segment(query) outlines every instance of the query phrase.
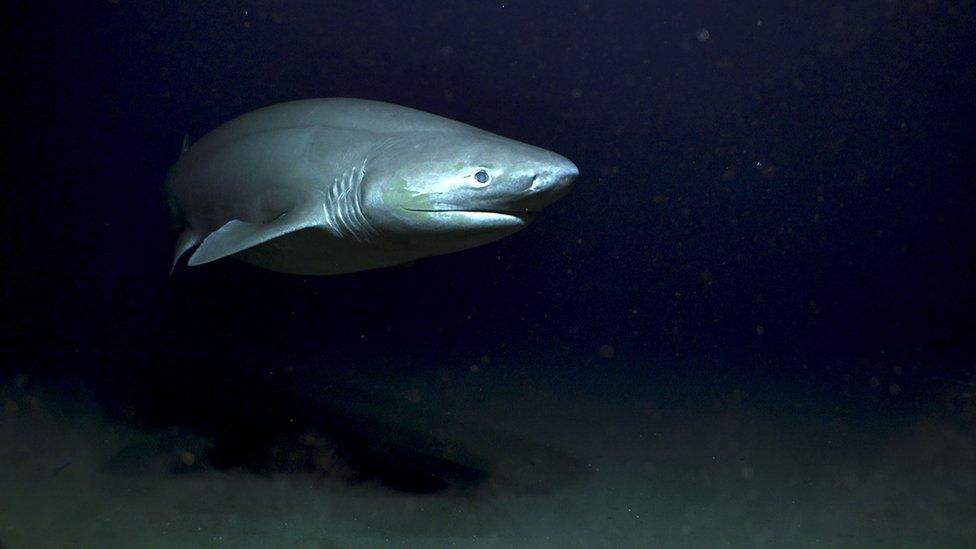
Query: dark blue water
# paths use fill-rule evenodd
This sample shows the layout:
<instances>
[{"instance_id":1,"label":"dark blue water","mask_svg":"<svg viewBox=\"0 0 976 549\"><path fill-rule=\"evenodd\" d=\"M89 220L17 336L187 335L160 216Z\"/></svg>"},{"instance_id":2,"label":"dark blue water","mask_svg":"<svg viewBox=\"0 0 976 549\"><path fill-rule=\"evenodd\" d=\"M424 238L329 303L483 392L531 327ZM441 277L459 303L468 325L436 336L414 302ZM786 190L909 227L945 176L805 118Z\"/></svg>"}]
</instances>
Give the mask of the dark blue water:
<instances>
[{"instance_id":1,"label":"dark blue water","mask_svg":"<svg viewBox=\"0 0 976 549\"><path fill-rule=\"evenodd\" d=\"M8 155L3 188L3 352L0 379L0 544L9 548L46 546L526 546L966 546L976 538L976 411L973 363L976 352L976 64L972 2L802 3L492 2L212 2L140 3L123 0L79 5L17 5L8 18ZM481 248L420 261L414 266L330 277L285 276L228 260L167 275L173 244L160 186L186 132L194 138L247 111L286 100L333 96L372 98L425 110L562 153L581 168L575 189L524 232Z\"/></svg>"}]
</instances>

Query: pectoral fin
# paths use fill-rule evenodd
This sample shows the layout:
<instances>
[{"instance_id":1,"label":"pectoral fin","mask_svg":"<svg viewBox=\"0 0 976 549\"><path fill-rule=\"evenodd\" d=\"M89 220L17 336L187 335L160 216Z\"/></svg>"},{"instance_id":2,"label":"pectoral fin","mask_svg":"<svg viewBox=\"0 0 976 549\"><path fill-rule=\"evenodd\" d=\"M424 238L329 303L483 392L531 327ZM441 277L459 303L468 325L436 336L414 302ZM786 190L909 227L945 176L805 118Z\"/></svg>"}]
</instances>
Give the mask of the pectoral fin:
<instances>
[{"instance_id":1,"label":"pectoral fin","mask_svg":"<svg viewBox=\"0 0 976 549\"><path fill-rule=\"evenodd\" d=\"M185 228L179 236L176 246L173 260L171 265L170 274L172 276L178 263L180 258L190 249L197 244L198 239L191 229Z\"/></svg>"},{"instance_id":2,"label":"pectoral fin","mask_svg":"<svg viewBox=\"0 0 976 549\"><path fill-rule=\"evenodd\" d=\"M301 229L308 227L310 223L304 221L290 212L286 212L274 220L266 223L256 223L237 220L231 220L206 237L187 262L190 267L211 262L240 252Z\"/></svg>"}]
</instances>

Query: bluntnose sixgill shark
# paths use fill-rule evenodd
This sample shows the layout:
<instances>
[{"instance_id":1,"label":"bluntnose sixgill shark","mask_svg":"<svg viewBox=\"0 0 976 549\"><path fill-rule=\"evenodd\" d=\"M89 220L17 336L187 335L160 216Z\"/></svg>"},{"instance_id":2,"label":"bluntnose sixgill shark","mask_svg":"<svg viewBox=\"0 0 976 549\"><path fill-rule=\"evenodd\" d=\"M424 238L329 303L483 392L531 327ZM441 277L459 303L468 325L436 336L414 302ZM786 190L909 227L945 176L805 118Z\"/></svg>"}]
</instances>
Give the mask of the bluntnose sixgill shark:
<instances>
[{"instance_id":1,"label":"bluntnose sixgill shark","mask_svg":"<svg viewBox=\"0 0 976 549\"><path fill-rule=\"evenodd\" d=\"M561 155L493 134L462 123L401 106L367 100L334 98L290 102L259 109L227 122L188 147L170 170L166 182L167 197L181 231L175 251L174 268L182 255L197 246L187 263L192 267L229 256L275 271L308 275L340 274L407 263L416 259L463 250L505 237L527 226L534 213L566 194L579 172L576 166Z\"/></svg>"}]
</instances>

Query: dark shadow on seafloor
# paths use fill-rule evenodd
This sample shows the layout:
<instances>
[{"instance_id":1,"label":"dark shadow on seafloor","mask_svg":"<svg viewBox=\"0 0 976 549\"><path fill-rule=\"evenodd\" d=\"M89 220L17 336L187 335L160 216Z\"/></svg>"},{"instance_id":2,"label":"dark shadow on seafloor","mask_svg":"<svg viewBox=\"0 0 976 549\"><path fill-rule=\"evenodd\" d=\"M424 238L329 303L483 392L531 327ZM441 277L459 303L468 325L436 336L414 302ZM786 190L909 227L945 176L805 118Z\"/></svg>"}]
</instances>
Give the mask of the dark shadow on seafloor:
<instances>
[{"instance_id":1,"label":"dark shadow on seafloor","mask_svg":"<svg viewBox=\"0 0 976 549\"><path fill-rule=\"evenodd\" d=\"M104 466L106 471L119 474L142 474L148 469L188 472L209 468L224 469L243 468L259 474L302 473L328 476L354 483L378 483L397 492L420 494L452 492L478 496L496 488L518 493L545 493L580 480L588 473L582 461L557 448L429 410L405 401L336 382L313 399L287 387L239 376L231 382L226 376L207 377L207 364L182 364L183 375L170 366L139 382L153 391L140 405L127 407L127 420L158 433L152 441L124 448ZM173 427L187 430L200 438L165 434Z\"/></svg>"}]
</instances>

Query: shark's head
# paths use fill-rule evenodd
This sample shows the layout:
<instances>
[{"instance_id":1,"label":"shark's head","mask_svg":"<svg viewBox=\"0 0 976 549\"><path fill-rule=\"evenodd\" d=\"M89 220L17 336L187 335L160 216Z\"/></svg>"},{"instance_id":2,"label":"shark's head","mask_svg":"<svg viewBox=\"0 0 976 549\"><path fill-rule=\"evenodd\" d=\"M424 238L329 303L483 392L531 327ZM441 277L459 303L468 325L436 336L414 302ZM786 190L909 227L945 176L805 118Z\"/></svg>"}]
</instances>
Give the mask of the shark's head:
<instances>
[{"instance_id":1,"label":"shark's head","mask_svg":"<svg viewBox=\"0 0 976 549\"><path fill-rule=\"evenodd\" d=\"M469 132L435 133L423 140L397 146L385 157L379 174L371 174L366 189L367 214L382 230L406 236L412 244L425 248L427 253L445 253L480 245L509 235L527 226L537 212L566 194L578 174L578 168L570 161L556 153L473 129Z\"/></svg>"}]
</instances>

